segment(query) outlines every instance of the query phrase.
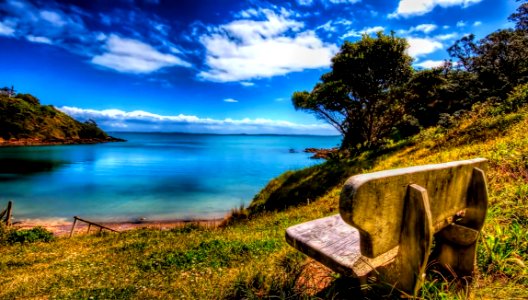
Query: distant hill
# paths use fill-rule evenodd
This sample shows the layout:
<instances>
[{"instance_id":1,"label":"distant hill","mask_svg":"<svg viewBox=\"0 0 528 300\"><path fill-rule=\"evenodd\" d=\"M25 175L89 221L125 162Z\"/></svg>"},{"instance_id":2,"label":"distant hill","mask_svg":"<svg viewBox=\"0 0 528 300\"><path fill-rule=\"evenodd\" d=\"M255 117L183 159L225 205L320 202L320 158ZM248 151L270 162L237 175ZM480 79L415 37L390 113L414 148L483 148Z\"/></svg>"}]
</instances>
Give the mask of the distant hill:
<instances>
[{"instance_id":1,"label":"distant hill","mask_svg":"<svg viewBox=\"0 0 528 300\"><path fill-rule=\"evenodd\" d=\"M50 105L41 105L37 98L29 94L19 94L15 95L5 94L0 94L0 145L29 145L52 144L73 144L96 143L114 141L124 141L110 136L97 126L95 122L90 120L83 123L74 119Z\"/></svg>"}]
</instances>

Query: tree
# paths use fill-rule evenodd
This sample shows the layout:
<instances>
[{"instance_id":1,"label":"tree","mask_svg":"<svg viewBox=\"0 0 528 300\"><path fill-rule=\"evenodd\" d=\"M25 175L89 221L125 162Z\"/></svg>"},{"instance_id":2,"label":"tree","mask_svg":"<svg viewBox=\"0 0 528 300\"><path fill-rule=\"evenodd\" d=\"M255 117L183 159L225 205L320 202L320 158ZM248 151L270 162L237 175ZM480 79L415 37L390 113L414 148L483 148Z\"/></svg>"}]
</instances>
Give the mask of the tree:
<instances>
[{"instance_id":1,"label":"tree","mask_svg":"<svg viewBox=\"0 0 528 300\"><path fill-rule=\"evenodd\" d=\"M408 44L404 39L379 32L375 38L364 34L362 39L354 43L346 41L332 60L332 70L321 77L321 81L317 83L311 92L303 91L294 93L292 97L293 106L297 109L309 111L317 117L326 121L333 126L343 135L342 148L371 147L377 145L391 133L403 115L403 106L400 102L401 87L410 77L412 73L412 58L405 53Z\"/></svg>"},{"instance_id":2,"label":"tree","mask_svg":"<svg viewBox=\"0 0 528 300\"><path fill-rule=\"evenodd\" d=\"M474 35L465 36L448 49L449 54L459 62L459 65L469 72L476 74L480 85L480 93L476 96L482 100L492 97L504 100L509 92L515 87L528 81L528 31L528 3L524 3L516 10L518 11L510 16L509 20L516 22L515 29L505 29L499 30L488 35L484 38L478 41L474 41Z\"/></svg>"},{"instance_id":3,"label":"tree","mask_svg":"<svg viewBox=\"0 0 528 300\"><path fill-rule=\"evenodd\" d=\"M516 25L515 27L517 30L528 31L528 3L523 3L517 8L516 13L514 13L507 19L517 24Z\"/></svg>"},{"instance_id":4,"label":"tree","mask_svg":"<svg viewBox=\"0 0 528 300\"><path fill-rule=\"evenodd\" d=\"M415 72L412 77L405 86L405 107L406 119L411 121L415 126L424 127L432 126L438 123L441 114L451 114L461 110L470 110L474 101L472 96L476 93L475 85L477 86L476 76L469 72L463 70L453 69L449 63L445 63L443 67L429 70L423 70Z\"/></svg>"}]
</instances>

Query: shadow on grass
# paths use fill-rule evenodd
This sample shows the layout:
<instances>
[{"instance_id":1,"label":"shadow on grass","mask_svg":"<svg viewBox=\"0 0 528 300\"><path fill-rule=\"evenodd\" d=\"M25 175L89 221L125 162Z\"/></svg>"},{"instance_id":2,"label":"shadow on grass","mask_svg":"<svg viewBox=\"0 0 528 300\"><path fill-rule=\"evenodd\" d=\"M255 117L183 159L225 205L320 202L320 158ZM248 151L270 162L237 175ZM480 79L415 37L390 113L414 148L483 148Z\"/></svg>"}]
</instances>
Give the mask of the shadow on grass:
<instances>
[{"instance_id":1,"label":"shadow on grass","mask_svg":"<svg viewBox=\"0 0 528 300\"><path fill-rule=\"evenodd\" d=\"M281 271L273 274L266 274L260 271L250 274L244 272L240 273L230 289L223 295L222 299L344 299L397 299L402 295L389 285L375 284L362 285L359 279L337 275L327 268L311 260L306 261L305 256L299 253L293 252L284 256L278 263Z\"/></svg>"}]
</instances>

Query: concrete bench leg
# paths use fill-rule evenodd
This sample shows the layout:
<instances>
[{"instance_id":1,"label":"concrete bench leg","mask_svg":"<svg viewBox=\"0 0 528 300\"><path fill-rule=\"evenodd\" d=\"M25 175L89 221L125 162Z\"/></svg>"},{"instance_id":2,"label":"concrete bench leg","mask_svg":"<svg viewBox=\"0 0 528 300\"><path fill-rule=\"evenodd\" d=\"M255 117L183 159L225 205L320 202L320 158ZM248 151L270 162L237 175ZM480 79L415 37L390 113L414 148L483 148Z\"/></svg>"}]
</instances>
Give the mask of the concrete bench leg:
<instances>
[{"instance_id":1,"label":"concrete bench leg","mask_svg":"<svg viewBox=\"0 0 528 300\"><path fill-rule=\"evenodd\" d=\"M380 279L389 283L393 283L395 287L412 295L416 295L419 291L423 283L427 264L433 241L433 237L434 231L431 212L427 192L423 187L413 184L408 187L407 200L405 206L400 239L399 252L393 265L383 270Z\"/></svg>"},{"instance_id":2,"label":"concrete bench leg","mask_svg":"<svg viewBox=\"0 0 528 300\"><path fill-rule=\"evenodd\" d=\"M474 168L472 173L471 184L468 190L467 201L467 208L466 213L460 221L445 228L437 234L437 249L435 249L435 258L443 266L453 270L458 277L472 276L474 271L476 259L476 246L479 233L484 223L488 204L486 179L484 172L480 169Z\"/></svg>"}]
</instances>

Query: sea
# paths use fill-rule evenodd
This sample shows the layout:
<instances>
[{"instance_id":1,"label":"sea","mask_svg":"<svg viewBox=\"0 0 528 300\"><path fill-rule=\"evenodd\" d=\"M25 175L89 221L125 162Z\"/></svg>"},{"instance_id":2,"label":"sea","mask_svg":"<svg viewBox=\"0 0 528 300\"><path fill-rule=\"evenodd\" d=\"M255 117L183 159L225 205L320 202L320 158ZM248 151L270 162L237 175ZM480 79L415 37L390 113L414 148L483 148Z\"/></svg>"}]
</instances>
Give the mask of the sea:
<instances>
[{"instance_id":1,"label":"sea","mask_svg":"<svg viewBox=\"0 0 528 300\"><path fill-rule=\"evenodd\" d=\"M4 208L9 200L13 201L13 213L14 221L70 219L75 216L98 221L117 221L219 218L225 216L231 209L249 204L254 196L273 178L288 170L296 170L324 162L310 158L312 154L303 152L307 148L329 148L339 146L340 136L260 135L229 135L162 133L111 133L114 137L125 138L128 142L121 142L87 145L40 146L0 148L0 210Z\"/></svg>"}]
</instances>

